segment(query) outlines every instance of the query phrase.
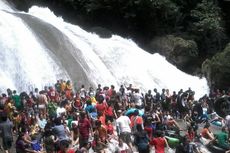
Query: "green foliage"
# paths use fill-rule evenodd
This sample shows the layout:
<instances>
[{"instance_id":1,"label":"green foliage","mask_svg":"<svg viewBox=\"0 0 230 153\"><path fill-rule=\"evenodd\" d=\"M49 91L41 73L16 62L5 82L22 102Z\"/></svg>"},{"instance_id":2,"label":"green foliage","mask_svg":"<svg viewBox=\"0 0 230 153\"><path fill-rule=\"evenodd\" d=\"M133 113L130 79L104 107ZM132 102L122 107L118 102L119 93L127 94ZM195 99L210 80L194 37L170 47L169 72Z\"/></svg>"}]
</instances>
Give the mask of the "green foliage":
<instances>
[{"instance_id":1,"label":"green foliage","mask_svg":"<svg viewBox=\"0 0 230 153\"><path fill-rule=\"evenodd\" d=\"M198 4L194 10L191 10L191 16L193 20L191 24L191 34L195 37L196 41L200 42L200 49L202 50L206 50L205 54L213 55L214 54L218 51L219 51L224 47L224 43L223 42L226 38L225 34L224 33L224 29L220 12L221 11L217 4L214 3L214 1L206 0L202 0L202 2Z\"/></svg>"},{"instance_id":2,"label":"green foliage","mask_svg":"<svg viewBox=\"0 0 230 153\"><path fill-rule=\"evenodd\" d=\"M206 76L211 86L215 85L214 88L221 88L223 89L230 86L229 78L230 76L230 42L225 48L223 52L218 53L209 60L207 60L203 63L202 68L202 70Z\"/></svg>"},{"instance_id":3,"label":"green foliage","mask_svg":"<svg viewBox=\"0 0 230 153\"><path fill-rule=\"evenodd\" d=\"M186 40L182 38L178 37L175 37L173 41L173 42L175 46L174 51L175 49L178 53L177 52L178 56L181 55L185 55L193 57L196 57L198 54L198 48L196 42L192 40ZM179 51L181 52L178 52Z\"/></svg>"},{"instance_id":4,"label":"green foliage","mask_svg":"<svg viewBox=\"0 0 230 153\"><path fill-rule=\"evenodd\" d=\"M212 2L214 1L206 0L202 0L202 3L199 3L195 9L191 11L191 16L194 18L195 22L193 22L193 31L196 32L206 32L210 31L212 32L216 31L219 32L223 32L224 30L224 28L222 26L222 20L220 14L220 9L217 5Z\"/></svg>"},{"instance_id":5,"label":"green foliage","mask_svg":"<svg viewBox=\"0 0 230 153\"><path fill-rule=\"evenodd\" d=\"M108 22L111 18L115 20L124 21L120 24L124 23L128 27L132 27L132 29L136 29L145 28L151 31L164 31L169 32L171 29L176 27L178 21L178 17L180 17L179 7L171 0L96 0L98 1L92 0L86 0L82 1L78 0L71 1L67 0L76 8L76 11L81 10L89 17L95 19L99 21L103 19L104 22ZM140 30L143 31L143 29Z\"/></svg>"}]
</instances>

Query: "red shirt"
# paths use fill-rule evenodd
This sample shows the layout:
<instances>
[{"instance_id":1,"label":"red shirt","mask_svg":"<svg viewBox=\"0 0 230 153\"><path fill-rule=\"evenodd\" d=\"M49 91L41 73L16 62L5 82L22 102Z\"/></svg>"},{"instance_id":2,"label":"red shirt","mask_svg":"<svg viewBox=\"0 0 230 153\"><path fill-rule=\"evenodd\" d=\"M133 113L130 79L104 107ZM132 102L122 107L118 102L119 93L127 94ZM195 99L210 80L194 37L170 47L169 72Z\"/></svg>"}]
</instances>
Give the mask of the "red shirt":
<instances>
[{"instance_id":1,"label":"red shirt","mask_svg":"<svg viewBox=\"0 0 230 153\"><path fill-rule=\"evenodd\" d=\"M131 128L138 124L142 125L143 123L143 118L139 116L134 116L134 115L130 117L131 122L131 126L130 124Z\"/></svg>"},{"instance_id":2,"label":"red shirt","mask_svg":"<svg viewBox=\"0 0 230 153\"><path fill-rule=\"evenodd\" d=\"M106 107L104 103L98 104L100 103L96 104L96 107L97 111L102 113L103 115L106 109Z\"/></svg>"},{"instance_id":3,"label":"red shirt","mask_svg":"<svg viewBox=\"0 0 230 153\"><path fill-rule=\"evenodd\" d=\"M144 129L148 134L148 135L151 140L152 136L153 130L151 126L149 127L144 127Z\"/></svg>"},{"instance_id":4,"label":"red shirt","mask_svg":"<svg viewBox=\"0 0 230 153\"><path fill-rule=\"evenodd\" d=\"M48 92L48 94L49 98L54 101L56 98L56 91L52 89Z\"/></svg>"},{"instance_id":5,"label":"red shirt","mask_svg":"<svg viewBox=\"0 0 230 153\"><path fill-rule=\"evenodd\" d=\"M69 153L75 153L74 149L70 149L66 152ZM65 152L59 151L57 152L59 153L63 153Z\"/></svg>"},{"instance_id":6,"label":"red shirt","mask_svg":"<svg viewBox=\"0 0 230 153\"><path fill-rule=\"evenodd\" d=\"M90 123L88 119L86 118L84 119L80 119L78 125L79 123L79 132L83 138L88 138L89 137Z\"/></svg>"},{"instance_id":7,"label":"red shirt","mask_svg":"<svg viewBox=\"0 0 230 153\"><path fill-rule=\"evenodd\" d=\"M155 153L165 153L164 149L166 144L165 139L161 137L157 137L159 138L153 138L151 142L150 143L150 144L155 146Z\"/></svg>"},{"instance_id":8,"label":"red shirt","mask_svg":"<svg viewBox=\"0 0 230 153\"><path fill-rule=\"evenodd\" d=\"M108 107L106 111L106 115L111 116L113 116L113 109L110 105L110 107Z\"/></svg>"},{"instance_id":9,"label":"red shirt","mask_svg":"<svg viewBox=\"0 0 230 153\"><path fill-rule=\"evenodd\" d=\"M98 120L100 121L103 126L105 126L107 124L105 123L106 119L104 115L102 116L100 116Z\"/></svg>"},{"instance_id":10,"label":"red shirt","mask_svg":"<svg viewBox=\"0 0 230 153\"><path fill-rule=\"evenodd\" d=\"M109 134L113 134L114 130L113 125L111 124L109 124L106 126L107 130L108 135Z\"/></svg>"},{"instance_id":11,"label":"red shirt","mask_svg":"<svg viewBox=\"0 0 230 153\"><path fill-rule=\"evenodd\" d=\"M187 138L191 141L193 141L195 137L195 132L191 132L190 134L188 133L186 134Z\"/></svg>"}]
</instances>

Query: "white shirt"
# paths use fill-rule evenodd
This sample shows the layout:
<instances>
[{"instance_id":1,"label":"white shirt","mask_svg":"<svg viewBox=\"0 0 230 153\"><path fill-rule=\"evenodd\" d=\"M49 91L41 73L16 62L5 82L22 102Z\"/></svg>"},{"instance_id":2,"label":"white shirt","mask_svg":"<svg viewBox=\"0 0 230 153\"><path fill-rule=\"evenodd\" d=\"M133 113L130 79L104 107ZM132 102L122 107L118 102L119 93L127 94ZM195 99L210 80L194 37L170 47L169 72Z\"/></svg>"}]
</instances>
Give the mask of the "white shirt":
<instances>
[{"instance_id":1,"label":"white shirt","mask_svg":"<svg viewBox=\"0 0 230 153\"><path fill-rule=\"evenodd\" d=\"M202 108L203 112L203 115L206 115L208 110L206 107L204 107Z\"/></svg>"},{"instance_id":2,"label":"white shirt","mask_svg":"<svg viewBox=\"0 0 230 153\"><path fill-rule=\"evenodd\" d=\"M140 106L144 103L142 102L143 96L139 93L134 93L135 104L138 106Z\"/></svg>"},{"instance_id":3,"label":"white shirt","mask_svg":"<svg viewBox=\"0 0 230 153\"><path fill-rule=\"evenodd\" d=\"M81 88L80 91L80 96L81 98L85 98L86 96L86 90L83 88Z\"/></svg>"},{"instance_id":4,"label":"white shirt","mask_svg":"<svg viewBox=\"0 0 230 153\"><path fill-rule=\"evenodd\" d=\"M56 111L57 117L60 117L62 113L65 113L66 111L66 109L64 108L58 107Z\"/></svg>"},{"instance_id":5,"label":"white shirt","mask_svg":"<svg viewBox=\"0 0 230 153\"><path fill-rule=\"evenodd\" d=\"M124 142L122 146L119 146L119 143L116 147L116 151L119 153L126 153L126 150L129 149L128 145L125 143Z\"/></svg>"},{"instance_id":6,"label":"white shirt","mask_svg":"<svg viewBox=\"0 0 230 153\"><path fill-rule=\"evenodd\" d=\"M121 134L123 132L127 132L131 133L131 129L130 126L131 121L130 121L129 117L125 116L120 116L116 121L117 126L119 129Z\"/></svg>"},{"instance_id":7,"label":"white shirt","mask_svg":"<svg viewBox=\"0 0 230 153\"><path fill-rule=\"evenodd\" d=\"M37 120L38 118L38 124L41 129L44 129L47 123L47 120L46 119L42 119L42 121L38 116Z\"/></svg>"}]
</instances>

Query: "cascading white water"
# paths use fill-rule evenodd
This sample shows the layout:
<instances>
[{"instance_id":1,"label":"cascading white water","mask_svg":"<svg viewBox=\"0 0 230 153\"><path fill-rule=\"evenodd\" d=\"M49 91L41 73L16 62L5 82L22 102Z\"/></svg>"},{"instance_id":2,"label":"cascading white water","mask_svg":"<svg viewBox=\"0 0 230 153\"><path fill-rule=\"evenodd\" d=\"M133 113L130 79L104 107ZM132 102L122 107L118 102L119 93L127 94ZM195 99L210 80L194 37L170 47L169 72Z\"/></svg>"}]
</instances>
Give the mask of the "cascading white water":
<instances>
[{"instance_id":1,"label":"cascading white water","mask_svg":"<svg viewBox=\"0 0 230 153\"><path fill-rule=\"evenodd\" d=\"M160 56L159 54L155 54L151 55L140 48L131 40L124 39L118 36L114 36L109 39L103 39L94 34L86 32L79 27L65 22L61 18L57 18L50 10L46 8L32 7L29 11L30 14L39 18L51 24L57 28L70 38L82 56L77 58L82 58L81 61L87 65L86 70L93 79L95 83L102 83L105 85L115 84L116 85L132 83L132 84L145 90L156 88L160 89L164 88L168 88L171 90L179 91L177 90L182 89L186 90L189 87L196 91L197 98L198 97L202 96L206 93L208 93L208 89L206 79L200 79L200 78L188 75L183 72L179 71L176 67L167 62L164 57Z\"/></svg>"},{"instance_id":2,"label":"cascading white water","mask_svg":"<svg viewBox=\"0 0 230 153\"><path fill-rule=\"evenodd\" d=\"M69 77L65 71L66 70L61 70L57 64L54 61L47 53L46 49L36 40L36 37L30 30L23 22L20 18L16 17L12 14L1 10L0 13L0 60L0 84L1 90L5 90L7 88L16 89L20 91L26 90L26 91L30 90L35 87L42 88L42 87L51 83L55 83L57 79L61 78L65 79Z\"/></svg>"},{"instance_id":3,"label":"cascading white water","mask_svg":"<svg viewBox=\"0 0 230 153\"><path fill-rule=\"evenodd\" d=\"M1 0L0 3L0 10L10 11L14 11L13 10L10 6L7 1L3 0Z\"/></svg>"},{"instance_id":4,"label":"cascading white water","mask_svg":"<svg viewBox=\"0 0 230 153\"><path fill-rule=\"evenodd\" d=\"M68 51L81 66L95 87L99 83L108 86L112 84L117 87L122 84L127 84L131 83L135 86L139 87L145 91L149 89L157 88L159 89L166 88L177 91L181 89L187 90L190 86L196 93L197 98L209 92L208 91L207 80L188 75L180 71L174 66L168 63L165 58L156 53L152 55L139 48L132 40L128 40L115 35L108 39L103 39L95 34L89 33L77 26L64 22L62 18L57 17L47 8L41 8L33 6L29 11L29 13L19 13L22 14L28 14L34 17L36 17L48 23L58 29L61 33L67 37L69 42L73 45ZM13 88L20 88L15 82L20 81L25 85L22 89L24 89L27 85L44 86L44 81L53 83L56 79L61 77L68 78L69 76L65 74L65 70L62 70L58 63L55 63L53 57L48 54L48 49L37 40L36 33L32 33L28 27L17 17L4 11L0 11L1 22L0 27L0 47L1 51L0 56L6 59L0 61L0 65L5 68L0 70L0 77L7 78L9 82L11 82ZM9 85L2 83L6 86ZM18 73L20 77L17 77Z\"/></svg>"}]
</instances>

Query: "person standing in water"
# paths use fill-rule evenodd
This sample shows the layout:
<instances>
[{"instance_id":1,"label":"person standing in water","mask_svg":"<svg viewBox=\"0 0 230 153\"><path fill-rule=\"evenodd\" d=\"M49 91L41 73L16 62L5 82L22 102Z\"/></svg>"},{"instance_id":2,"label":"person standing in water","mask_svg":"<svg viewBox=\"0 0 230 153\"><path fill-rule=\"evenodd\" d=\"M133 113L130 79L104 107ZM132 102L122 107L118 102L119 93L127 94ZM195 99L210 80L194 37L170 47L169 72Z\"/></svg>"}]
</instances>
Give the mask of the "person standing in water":
<instances>
[{"instance_id":1,"label":"person standing in water","mask_svg":"<svg viewBox=\"0 0 230 153\"><path fill-rule=\"evenodd\" d=\"M230 153L230 147L228 134L228 130L226 126L224 126L223 128L222 126L222 131L217 134L216 137L217 142L218 146L228 151L224 152L226 153Z\"/></svg>"},{"instance_id":2,"label":"person standing in water","mask_svg":"<svg viewBox=\"0 0 230 153\"><path fill-rule=\"evenodd\" d=\"M123 142L122 138L120 137L119 136L118 141L119 142L115 149L116 150L115 153L128 153L129 152L129 148L127 144Z\"/></svg>"},{"instance_id":3,"label":"person standing in water","mask_svg":"<svg viewBox=\"0 0 230 153\"><path fill-rule=\"evenodd\" d=\"M5 153L10 153L10 148L12 147L13 139L13 123L8 119L7 114L2 114L1 118L2 122L0 124L0 131L2 139L2 143L3 143L2 145L5 151Z\"/></svg>"},{"instance_id":4,"label":"person standing in water","mask_svg":"<svg viewBox=\"0 0 230 153\"><path fill-rule=\"evenodd\" d=\"M130 148L132 151L132 146L133 148L131 141L131 128L130 126L131 122L128 116L125 116L123 115L121 110L117 110L119 111L117 112L118 118L116 120L116 124L118 136L121 137L124 142L127 143L127 144Z\"/></svg>"},{"instance_id":5,"label":"person standing in water","mask_svg":"<svg viewBox=\"0 0 230 153\"><path fill-rule=\"evenodd\" d=\"M155 153L165 153L165 147L169 148L169 146L166 139L163 137L163 135L162 131L157 131L157 137L152 139L150 142L150 146L151 145L155 147Z\"/></svg>"}]
</instances>

